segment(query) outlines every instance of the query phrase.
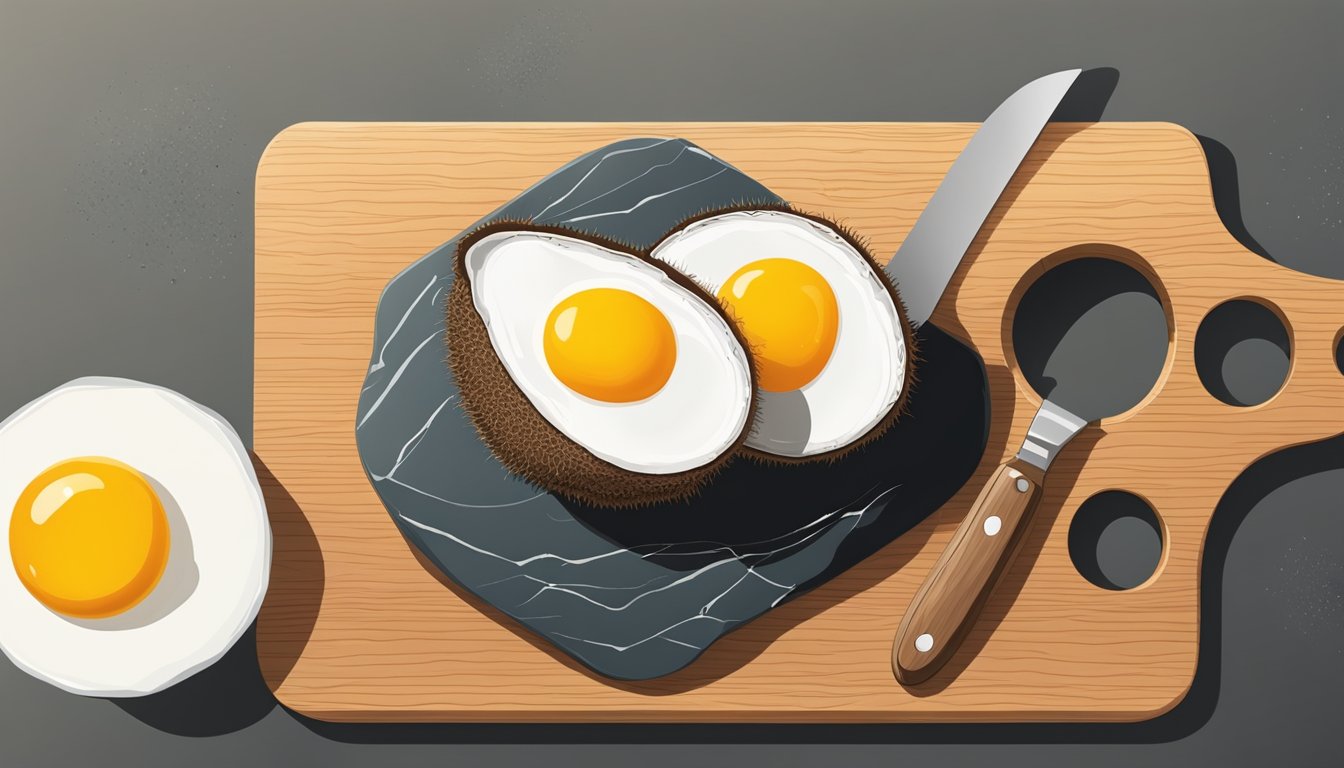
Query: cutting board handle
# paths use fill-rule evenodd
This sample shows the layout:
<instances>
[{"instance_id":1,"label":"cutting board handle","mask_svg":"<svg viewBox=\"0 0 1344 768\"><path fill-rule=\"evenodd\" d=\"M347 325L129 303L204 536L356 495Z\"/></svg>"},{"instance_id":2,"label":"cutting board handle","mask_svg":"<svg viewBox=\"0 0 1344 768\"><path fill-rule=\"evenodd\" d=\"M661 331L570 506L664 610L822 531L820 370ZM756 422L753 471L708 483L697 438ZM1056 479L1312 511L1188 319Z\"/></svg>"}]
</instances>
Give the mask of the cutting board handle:
<instances>
[{"instance_id":1,"label":"cutting board handle","mask_svg":"<svg viewBox=\"0 0 1344 768\"><path fill-rule=\"evenodd\" d=\"M929 678L954 654L1019 544L1041 496L1044 471L1015 457L999 467L973 505L913 599L897 633L892 653L892 669L900 683L913 686Z\"/></svg>"}]
</instances>

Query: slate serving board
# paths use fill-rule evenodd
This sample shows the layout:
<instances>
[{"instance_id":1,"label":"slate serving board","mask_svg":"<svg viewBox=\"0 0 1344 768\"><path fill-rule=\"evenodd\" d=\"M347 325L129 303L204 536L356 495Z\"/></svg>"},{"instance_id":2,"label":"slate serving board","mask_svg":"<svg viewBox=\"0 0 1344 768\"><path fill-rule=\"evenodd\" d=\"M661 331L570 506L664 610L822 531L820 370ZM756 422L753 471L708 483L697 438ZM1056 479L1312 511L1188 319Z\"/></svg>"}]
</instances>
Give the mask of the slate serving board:
<instances>
[{"instance_id":1,"label":"slate serving board","mask_svg":"<svg viewBox=\"0 0 1344 768\"><path fill-rule=\"evenodd\" d=\"M360 457L370 482L405 538L449 578L602 675L631 681L663 676L685 667L723 635L850 567L937 510L972 475L984 449L989 421L984 375L976 355L929 324L918 337L922 357L908 415L884 438L834 464L769 467L744 459L733 464L693 501L620 511L591 508L544 493L509 475L481 444L459 404L445 349L444 302L453 278L452 259L460 234L413 263L389 282L378 303L372 358L361 392L354 426ZM683 139L638 137L596 149L559 168L477 223L504 218L565 226L646 247L697 211L744 202L787 202L702 148Z\"/></svg>"}]
</instances>

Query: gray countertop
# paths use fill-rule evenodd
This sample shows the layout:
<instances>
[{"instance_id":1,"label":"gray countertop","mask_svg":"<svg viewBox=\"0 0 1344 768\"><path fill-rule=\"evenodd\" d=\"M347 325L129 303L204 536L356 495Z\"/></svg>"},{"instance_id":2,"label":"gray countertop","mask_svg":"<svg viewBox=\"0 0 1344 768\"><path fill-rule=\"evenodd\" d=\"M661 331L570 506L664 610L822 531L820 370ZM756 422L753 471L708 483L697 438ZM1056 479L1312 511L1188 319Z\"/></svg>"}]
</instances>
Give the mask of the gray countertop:
<instances>
[{"instance_id":1,"label":"gray countertop","mask_svg":"<svg viewBox=\"0 0 1344 768\"><path fill-rule=\"evenodd\" d=\"M110 4L0 1L0 360L0 414L66 380L88 374L133 377L172 387L220 412L250 440L252 184L256 161L269 138L290 123L308 120L979 120L1018 84L1068 66L1115 67L1120 74L1105 119L1175 121L1208 139L1220 209L1230 229L1259 252L1298 269L1344 279L1344 46L1344 6L1333 2L944 3L930 2L508 2L133 2ZM400 765L420 762L686 765L696 763L889 765L904 760L1060 765L1334 765L1344 668L1344 437L1264 460L1233 485L1215 516L1206 557L1202 661L1191 696L1170 715L1139 725L823 727L720 726L331 726L300 718L275 705L260 678L250 634L221 665L160 696L123 703L62 694L0 661L0 765L191 764Z\"/></svg>"}]
</instances>

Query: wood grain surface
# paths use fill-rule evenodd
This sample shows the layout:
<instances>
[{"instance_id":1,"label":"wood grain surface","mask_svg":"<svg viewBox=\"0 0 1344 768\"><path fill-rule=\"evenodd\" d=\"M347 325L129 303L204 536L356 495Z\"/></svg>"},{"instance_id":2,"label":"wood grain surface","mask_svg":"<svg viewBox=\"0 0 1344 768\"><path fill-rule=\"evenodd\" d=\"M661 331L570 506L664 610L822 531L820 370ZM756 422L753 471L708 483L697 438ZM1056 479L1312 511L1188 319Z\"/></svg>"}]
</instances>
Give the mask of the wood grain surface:
<instances>
[{"instance_id":1,"label":"wood grain surface","mask_svg":"<svg viewBox=\"0 0 1344 768\"><path fill-rule=\"evenodd\" d=\"M1344 284L1283 269L1248 252L1226 232L1215 213L1204 155L1190 132L1169 124L1061 124L1049 126L973 244L932 321L975 347L985 362L992 403L990 443L974 478L938 513L844 574L728 635L685 670L660 680L632 683L600 679L494 611L436 578L403 541L365 479L354 444L354 408L370 353L374 309L380 290L395 273L566 161L609 142L636 135L682 136L696 142L799 206L843 221L871 240L875 254L893 253L976 126L972 124L315 124L294 125L275 138L260 161L256 181L255 450L276 537L272 584L257 630L262 672L283 704L315 718L351 721L1136 721L1162 713L1180 701L1193 679L1199 648L1199 567L1210 516L1229 483L1251 462L1280 448L1344 432L1344 380L1334 362L1334 345L1344 324ZM903 612L991 474L1020 444L1039 402L1016 367L1011 347L1011 311L1027 286L1048 268L1069 258L1100 255L1126 261L1150 277L1167 311L1172 344L1159 383L1137 407L1085 430L1058 456L1021 549L950 663L920 687L904 688L891 676L891 644ZM1193 345L1200 319L1225 300L1256 296L1284 319L1292 341L1291 373L1279 394L1254 408L1228 406L1205 391L1194 368ZM1149 501L1161 521L1165 547L1156 575L1134 590L1116 591L1095 587L1075 570L1066 547L1070 519L1082 501L1108 488L1128 490Z\"/></svg>"}]
</instances>

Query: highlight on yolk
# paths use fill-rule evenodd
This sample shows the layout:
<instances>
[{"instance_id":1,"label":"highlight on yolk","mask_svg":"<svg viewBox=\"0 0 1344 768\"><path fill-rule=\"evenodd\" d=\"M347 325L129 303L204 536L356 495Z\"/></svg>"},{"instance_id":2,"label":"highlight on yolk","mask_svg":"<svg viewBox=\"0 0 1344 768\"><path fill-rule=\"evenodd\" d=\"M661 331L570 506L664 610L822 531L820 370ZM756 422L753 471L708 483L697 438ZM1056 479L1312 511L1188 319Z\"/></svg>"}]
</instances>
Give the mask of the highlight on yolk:
<instances>
[{"instance_id":1,"label":"highlight on yolk","mask_svg":"<svg viewBox=\"0 0 1344 768\"><path fill-rule=\"evenodd\" d=\"M17 574L28 591L49 609L77 618L100 618L123 613L144 599L154 589L167 564L170 542L169 523L160 499L143 475L125 464L104 457L86 457L63 461L43 471L25 487L14 507L9 533L10 551Z\"/></svg>"},{"instance_id":2,"label":"highlight on yolk","mask_svg":"<svg viewBox=\"0 0 1344 768\"><path fill-rule=\"evenodd\" d=\"M670 378L676 359L676 340L670 323L661 311L643 298L628 291L612 288L594 288L577 292L557 304L550 313L544 329L543 346L548 365L557 378L570 389L588 398L608 403L625 403L643 400L658 392Z\"/></svg>"},{"instance_id":3,"label":"highlight on yolk","mask_svg":"<svg viewBox=\"0 0 1344 768\"><path fill-rule=\"evenodd\" d=\"M745 264L725 281L718 294L749 344L757 364L760 385L765 391L779 392L796 390L810 383L825 367L835 346L839 322L837 302L832 288L817 271L799 261L781 258L767 258Z\"/></svg>"}]
</instances>

